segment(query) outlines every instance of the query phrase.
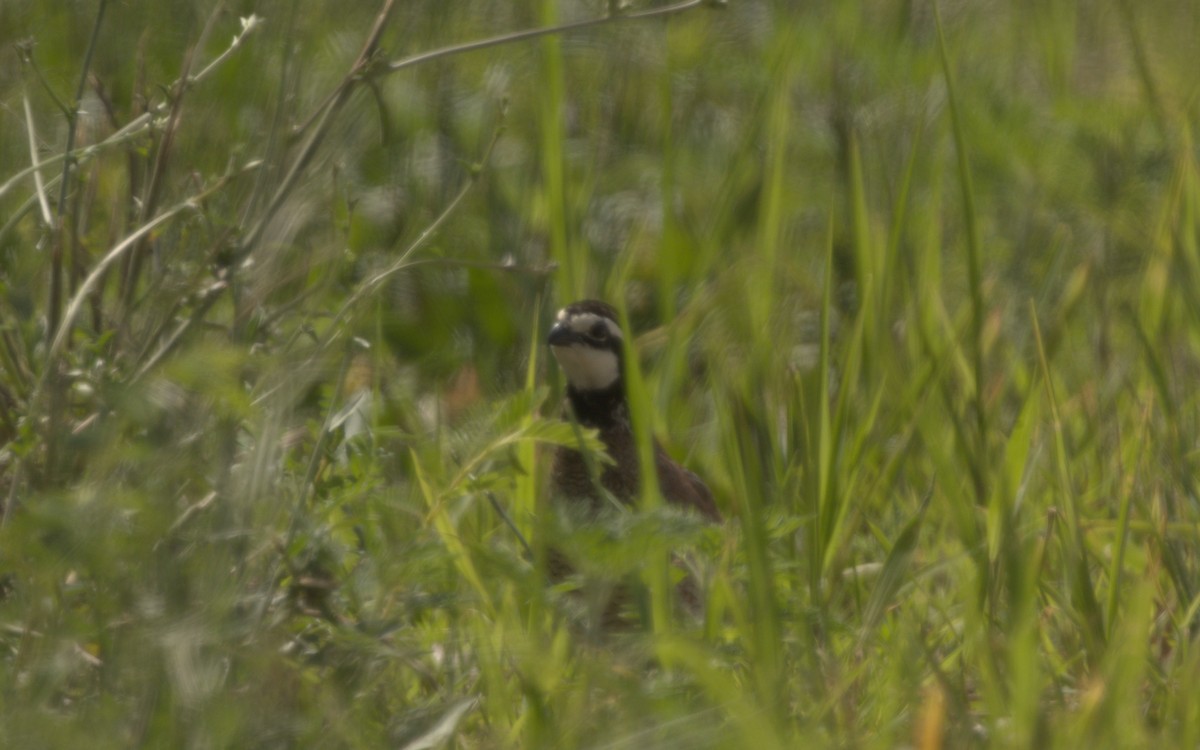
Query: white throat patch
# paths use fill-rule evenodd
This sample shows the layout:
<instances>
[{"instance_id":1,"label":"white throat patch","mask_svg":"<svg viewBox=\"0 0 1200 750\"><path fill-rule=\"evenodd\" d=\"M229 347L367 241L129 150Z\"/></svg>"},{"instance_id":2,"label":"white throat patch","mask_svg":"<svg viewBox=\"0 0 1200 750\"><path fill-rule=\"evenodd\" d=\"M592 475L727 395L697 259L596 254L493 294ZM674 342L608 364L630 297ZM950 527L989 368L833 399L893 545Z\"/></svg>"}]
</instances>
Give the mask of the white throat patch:
<instances>
[{"instance_id":1,"label":"white throat patch","mask_svg":"<svg viewBox=\"0 0 1200 750\"><path fill-rule=\"evenodd\" d=\"M570 384L579 391L597 391L606 389L616 381L620 374L620 365L617 355L609 350L593 348L582 344L574 344L569 346L552 346L551 351L565 373Z\"/></svg>"}]
</instances>

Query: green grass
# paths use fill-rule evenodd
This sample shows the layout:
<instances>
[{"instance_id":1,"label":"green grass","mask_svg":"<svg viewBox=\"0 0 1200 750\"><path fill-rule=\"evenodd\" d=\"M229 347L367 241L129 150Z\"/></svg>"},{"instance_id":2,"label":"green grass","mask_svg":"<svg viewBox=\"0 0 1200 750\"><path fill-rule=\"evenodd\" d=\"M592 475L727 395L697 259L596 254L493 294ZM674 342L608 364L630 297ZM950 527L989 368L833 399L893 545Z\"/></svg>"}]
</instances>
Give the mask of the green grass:
<instances>
[{"instance_id":1,"label":"green grass","mask_svg":"<svg viewBox=\"0 0 1200 750\"><path fill-rule=\"evenodd\" d=\"M398 2L378 28L375 6L271 0L253 6L262 24L241 26L252 5L106 3L89 7L17 0L0 11L0 551L0 741L6 747L962 747L1197 746L1200 742L1200 514L1197 383L1200 378L1200 199L1194 47L1200 16L1193 2L865 3L732 2L416 58L419 54L543 25L603 17L606 3ZM548 447L582 437L558 418L561 381L542 344L554 308L581 295L609 298L639 334L629 376L641 445L654 436L711 484L728 522L712 528L660 506L651 485L638 512L583 526L555 509L546 481ZM681 559L702 587L703 612L689 612L671 596ZM633 592L627 626L601 627L605 594L618 584ZM566 583L547 579L549 548L566 549L581 575ZM68 143L80 163L63 182Z\"/></svg>"}]
</instances>

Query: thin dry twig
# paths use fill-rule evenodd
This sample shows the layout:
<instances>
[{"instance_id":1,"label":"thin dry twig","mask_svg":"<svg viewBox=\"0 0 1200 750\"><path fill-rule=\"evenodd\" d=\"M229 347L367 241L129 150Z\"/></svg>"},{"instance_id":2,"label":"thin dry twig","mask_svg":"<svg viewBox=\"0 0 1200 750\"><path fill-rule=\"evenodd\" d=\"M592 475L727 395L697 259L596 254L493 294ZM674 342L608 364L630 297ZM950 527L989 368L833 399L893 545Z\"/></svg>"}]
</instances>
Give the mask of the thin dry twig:
<instances>
[{"instance_id":1,"label":"thin dry twig","mask_svg":"<svg viewBox=\"0 0 1200 750\"><path fill-rule=\"evenodd\" d=\"M54 362L59 355L75 319L89 294L107 269L141 238L159 226L188 210L197 208L205 198L224 187L233 177L257 168L261 162L251 162L236 172L224 175L214 184L168 209L144 224L111 249L107 255L95 266L76 292L66 311L62 322L48 351L45 369L42 376L44 381L47 373L52 371Z\"/></svg>"},{"instance_id":2,"label":"thin dry twig","mask_svg":"<svg viewBox=\"0 0 1200 750\"><path fill-rule=\"evenodd\" d=\"M171 103L169 99L156 104L147 111L135 118L103 140L76 152L69 150L47 157L39 163L42 168L71 159L78 165L111 148L125 143L149 131L162 126L161 118L168 113ZM253 15L241 19L242 30L233 40L230 46L200 72L188 80L188 84L193 86L207 78L216 68L218 63L224 62L233 52L241 47L248 35L261 25L262 19ZM0 185L0 198L17 184L35 174L35 168L27 167L13 175ZM170 84L167 90L175 90L185 82L177 80Z\"/></svg>"},{"instance_id":3,"label":"thin dry twig","mask_svg":"<svg viewBox=\"0 0 1200 750\"><path fill-rule=\"evenodd\" d=\"M157 209L166 168L171 155L174 139L182 113L184 99L191 86L191 74L195 51L204 46L219 15L223 9L223 3L218 3L205 25L196 42L185 54L179 78L179 85L170 94L170 109L154 158L148 181L144 188L138 211L138 222L154 214ZM141 270L148 235L144 235L134 246L128 256L124 276L121 280L123 316L120 329L125 329L132 310L134 293Z\"/></svg>"},{"instance_id":4,"label":"thin dry twig","mask_svg":"<svg viewBox=\"0 0 1200 750\"><path fill-rule=\"evenodd\" d=\"M440 229L481 177L485 168L489 163L496 144L504 130L503 120L506 114L506 107L501 107L500 120L478 165L472 170L469 178L442 211L399 256L391 265L364 281L359 286L343 304L331 321L330 330L335 331L323 343L322 348L336 338L337 324L362 300L375 292L389 279L410 264L409 257L419 249Z\"/></svg>"},{"instance_id":5,"label":"thin dry twig","mask_svg":"<svg viewBox=\"0 0 1200 750\"><path fill-rule=\"evenodd\" d=\"M87 82L92 58L94 54L107 4L107 0L100 0L96 18L85 54L75 95L68 113L68 128L62 178L60 184L60 197L58 207L58 214L60 219L64 213L72 163L71 154L73 150L77 131L79 104L82 99Z\"/></svg>"},{"instance_id":6,"label":"thin dry twig","mask_svg":"<svg viewBox=\"0 0 1200 750\"><path fill-rule=\"evenodd\" d=\"M300 176L326 135L334 115L345 105L364 71L372 63L381 37L396 0L386 0L378 12L372 28L358 56L347 74L318 110L317 125L300 149L257 222L244 239L236 260L242 260L253 252L268 225L298 182Z\"/></svg>"},{"instance_id":7,"label":"thin dry twig","mask_svg":"<svg viewBox=\"0 0 1200 750\"><path fill-rule=\"evenodd\" d=\"M339 309L328 325L329 333L318 341L308 359L309 363L327 349L329 345L340 338L342 332L339 325L359 303L374 293L397 272L411 266L414 262L407 259L423 246L445 223L481 178L490 162L494 148L503 132L503 119L506 109L501 109L501 118L479 162L472 170L468 179L441 212L401 254L399 258L390 265L361 283ZM279 385L254 399L260 401L283 384Z\"/></svg>"},{"instance_id":8,"label":"thin dry twig","mask_svg":"<svg viewBox=\"0 0 1200 750\"><path fill-rule=\"evenodd\" d=\"M215 303L228 288L228 282L221 280L212 284L204 290L192 313L187 320L181 322L169 336L150 357L146 359L133 376L131 382L139 380L160 363L173 349L188 331L200 322Z\"/></svg>"},{"instance_id":9,"label":"thin dry twig","mask_svg":"<svg viewBox=\"0 0 1200 750\"><path fill-rule=\"evenodd\" d=\"M242 256L250 254L259 241L264 230L292 189L323 139L335 113L344 105L357 85L371 79L445 57L548 35L568 33L617 22L642 20L675 14L705 5L720 4L710 0L687 0L676 4L633 13L614 14L572 23L515 32L438 49L378 65L373 61L379 38L394 1L389 0L377 16L376 23L362 51L343 80L296 130L297 134L312 130L259 221L247 236L243 244Z\"/></svg>"},{"instance_id":10,"label":"thin dry twig","mask_svg":"<svg viewBox=\"0 0 1200 750\"><path fill-rule=\"evenodd\" d=\"M390 62L379 69L379 75L395 72L440 58L549 35L567 33L619 22L643 20L656 17L663 17L687 11L700 6L713 4L711 0L687 0L675 4L632 13L622 13L553 26L526 30L504 34L482 40L468 42L423 53Z\"/></svg>"}]
</instances>

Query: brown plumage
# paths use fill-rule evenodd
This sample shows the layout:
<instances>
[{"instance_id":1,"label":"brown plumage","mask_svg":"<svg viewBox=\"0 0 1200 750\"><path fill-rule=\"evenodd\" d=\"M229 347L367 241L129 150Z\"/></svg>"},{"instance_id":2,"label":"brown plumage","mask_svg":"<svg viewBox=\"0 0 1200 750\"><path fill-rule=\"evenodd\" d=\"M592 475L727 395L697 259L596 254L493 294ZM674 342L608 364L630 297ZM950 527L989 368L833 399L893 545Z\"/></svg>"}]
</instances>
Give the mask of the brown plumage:
<instances>
[{"instance_id":1,"label":"brown plumage","mask_svg":"<svg viewBox=\"0 0 1200 750\"><path fill-rule=\"evenodd\" d=\"M589 470L588 461L578 450L558 447L553 457L552 480L555 500L592 514L607 504L606 494L626 506L635 503L641 490L640 456L632 429L623 376L624 336L618 325L616 312L610 305L593 299L571 304L559 312L547 341L567 378L565 418L577 420L582 426L595 428L614 464L602 464L598 459L591 462L599 472L599 489ZM653 446L655 468L662 497L671 505L691 510L714 522L722 520L710 491L698 476L674 462L655 439ZM622 584L601 594L597 622L606 630L622 629L628 623L622 613L630 604L631 590ZM702 612L702 598L697 581L689 574L675 587L681 601L692 614ZM548 572L553 580L562 580L572 573L572 565L560 550L549 550ZM673 564L682 568L682 560L673 557Z\"/></svg>"},{"instance_id":2,"label":"brown plumage","mask_svg":"<svg viewBox=\"0 0 1200 750\"><path fill-rule=\"evenodd\" d=\"M547 341L567 376L567 410L582 426L595 428L615 464L601 466L600 484L620 502L631 505L640 494L640 465L636 441L631 426L623 376L624 337L618 325L616 311L607 303L585 299L560 310ZM710 491L699 477L673 461L655 440L653 445L656 471L662 496L669 504L696 511L713 522L721 519ZM589 473L587 463L579 451L561 446L554 454L552 480L556 494L569 501L586 502L593 508L600 508L604 501Z\"/></svg>"}]
</instances>

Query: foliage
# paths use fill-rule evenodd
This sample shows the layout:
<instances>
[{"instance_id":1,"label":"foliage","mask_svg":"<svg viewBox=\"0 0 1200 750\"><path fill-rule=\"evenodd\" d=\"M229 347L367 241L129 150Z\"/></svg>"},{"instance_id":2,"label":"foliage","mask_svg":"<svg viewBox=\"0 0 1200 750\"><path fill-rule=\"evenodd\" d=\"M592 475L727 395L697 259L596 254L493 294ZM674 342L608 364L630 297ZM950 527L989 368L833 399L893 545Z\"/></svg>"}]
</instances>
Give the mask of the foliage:
<instances>
[{"instance_id":1,"label":"foliage","mask_svg":"<svg viewBox=\"0 0 1200 750\"><path fill-rule=\"evenodd\" d=\"M1200 198L1194 46L1200 15L1194 2L744 2L655 5L545 0L537 4L418 0L371 7L343 2L8 3L0 15L0 667L0 734L6 746L687 747L1200 745L1197 381L1200 376ZM582 524L555 509L544 477L549 446L596 440L558 420L559 381L541 343L554 307L585 295L612 299L640 333L633 377L637 423L708 480L729 520L717 528L654 506ZM565 548L581 573L563 582L545 573L551 548ZM631 594L621 628L605 627L605 601L618 588ZM698 610L671 596L685 569L700 588ZM528 39L515 31L565 27Z\"/></svg>"}]
</instances>

